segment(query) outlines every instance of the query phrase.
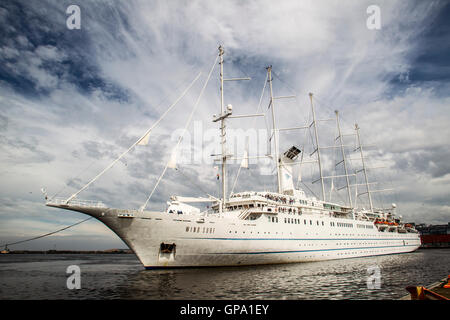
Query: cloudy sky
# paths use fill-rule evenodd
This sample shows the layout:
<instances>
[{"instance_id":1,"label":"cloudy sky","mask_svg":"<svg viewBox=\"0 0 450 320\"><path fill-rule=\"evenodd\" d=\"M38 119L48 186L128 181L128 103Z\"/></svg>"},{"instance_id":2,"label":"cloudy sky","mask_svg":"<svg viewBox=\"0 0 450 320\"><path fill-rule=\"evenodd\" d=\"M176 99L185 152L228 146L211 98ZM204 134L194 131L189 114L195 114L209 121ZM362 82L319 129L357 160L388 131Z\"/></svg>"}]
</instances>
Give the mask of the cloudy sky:
<instances>
[{"instance_id":1,"label":"cloudy sky","mask_svg":"<svg viewBox=\"0 0 450 320\"><path fill-rule=\"evenodd\" d=\"M151 136L148 146L139 146L78 197L82 199L98 199L113 207L136 208L143 204L152 189L191 110L217 54L219 43L225 47L225 77L252 77L251 81L226 83L225 104L232 104L235 114L256 113L266 75L265 67L273 65L275 95L296 95L295 99L277 102L276 116L282 126L301 126L311 120L308 92L314 92L317 117L321 119L334 118L334 110L340 110L342 131L352 134L355 122L361 127L361 140L367 147L368 166L384 168L370 170L374 189L393 188L389 195L373 194L378 207L395 202L403 219L419 223L446 223L450 221L450 128L450 3L446 1L219 1L7 1L0 2L0 245L49 232L84 219L82 214L45 207L40 189L45 186L50 196L69 197L125 150L149 128L201 71L201 77ZM221 109L216 67L189 128L189 138L200 132L201 143L186 148L204 154L199 160L181 163L179 171L169 170L149 203L148 209L163 209L170 195L204 196L204 192L219 193L216 171L209 155L219 151L213 140L219 131L211 116ZM108 228L93 220L53 236L11 248L19 249L102 249L127 247ZM274 188L275 176L264 174L253 164L242 172L236 190ZM306 131L282 135L281 149L295 145L307 148L311 135ZM230 120L229 131L243 129L266 130L265 120ZM335 122L320 122L320 144L328 146L334 144ZM68 29L66 9L73 3L80 7L80 29ZM302 187L319 196L318 184L309 184L305 179L318 177L316 169L304 167ZM371 4L380 7L380 29L367 28L372 15L366 11ZM332 164L339 161L336 152L324 152L325 174L337 172ZM360 168L356 155L351 147L346 151L353 170ZM238 168L236 164L229 167L230 188ZM345 194L331 193L331 200L346 201ZM264 92L261 112L267 112L268 94ZM258 140L257 151L266 151L267 143ZM367 200L361 195L357 205L367 206ZM345 144L354 145L354 136L347 136ZM243 151L230 147L238 155ZM343 181L335 181L338 188Z\"/></svg>"}]
</instances>

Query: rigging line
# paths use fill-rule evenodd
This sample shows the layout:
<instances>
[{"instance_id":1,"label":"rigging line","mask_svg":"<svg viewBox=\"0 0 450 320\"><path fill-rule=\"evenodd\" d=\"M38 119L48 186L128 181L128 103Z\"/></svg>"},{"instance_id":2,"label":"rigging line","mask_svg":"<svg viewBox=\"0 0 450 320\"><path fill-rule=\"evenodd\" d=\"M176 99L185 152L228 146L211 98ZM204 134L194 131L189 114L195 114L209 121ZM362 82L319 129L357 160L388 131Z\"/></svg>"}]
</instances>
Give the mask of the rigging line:
<instances>
[{"instance_id":1,"label":"rigging line","mask_svg":"<svg viewBox=\"0 0 450 320\"><path fill-rule=\"evenodd\" d=\"M300 92L289 85L284 81L273 71L272 70L272 74L274 74L277 79L281 82L287 87L291 90L297 95L297 94L301 94L301 92Z\"/></svg>"},{"instance_id":2,"label":"rigging line","mask_svg":"<svg viewBox=\"0 0 450 320\"><path fill-rule=\"evenodd\" d=\"M304 143L302 147L301 163L299 165L299 173L298 178L300 178L302 178L301 173L305 151L305 145L307 142L307 136L308 132L311 136L309 128L306 130L304 130L304 134L303 139ZM311 113L308 113L308 116L306 120L306 123L310 123ZM300 112L302 111L300 105L300 103L297 103ZM297 188L298 188L300 180L298 179L297 180ZM297 98L296 101L298 102ZM311 139L312 141L312 136Z\"/></svg>"},{"instance_id":3,"label":"rigging line","mask_svg":"<svg viewBox=\"0 0 450 320\"><path fill-rule=\"evenodd\" d=\"M257 113L259 112L264 94L267 83L268 74L266 74L266 78L265 79L264 84L260 97L258 105L256 112ZM234 189L236 185L239 175L241 170L242 164L241 164L238 171L232 188L230 192L230 195L233 194ZM248 159L249 155L248 152L249 143L247 138L245 146L245 150L247 150L247 168L248 166ZM253 123L251 127L251 128L255 127L256 119L255 117L253 120ZM266 120L265 114L264 116L265 120Z\"/></svg>"},{"instance_id":4,"label":"rigging line","mask_svg":"<svg viewBox=\"0 0 450 320\"><path fill-rule=\"evenodd\" d=\"M174 169L182 175L195 186L201 190L204 194L209 195L208 191L207 191L201 187L199 183L194 182L194 180L188 177L181 169L181 168L178 167Z\"/></svg>"},{"instance_id":5,"label":"rigging line","mask_svg":"<svg viewBox=\"0 0 450 320\"><path fill-rule=\"evenodd\" d=\"M395 203L398 204L398 193L397 188L394 188L394 184L392 178L392 177L389 173L388 175L388 180L389 178L391 188L393 188L394 189L393 196ZM401 212L401 208L395 210L397 210L397 215L399 215L403 212Z\"/></svg>"},{"instance_id":6,"label":"rigging line","mask_svg":"<svg viewBox=\"0 0 450 320\"><path fill-rule=\"evenodd\" d=\"M333 111L338 109L336 108L332 108L334 107L330 106L321 100L321 99L322 98L318 99L316 94L313 96L319 105L332 113L335 112ZM341 123L349 127L351 127L354 125L350 124L350 126L347 120L346 121L345 114L343 117L342 114L339 115Z\"/></svg>"},{"instance_id":7,"label":"rigging line","mask_svg":"<svg viewBox=\"0 0 450 320\"><path fill-rule=\"evenodd\" d=\"M320 198L307 186L308 185L303 182L304 181L299 181L311 192L312 195L318 199Z\"/></svg>"},{"instance_id":8,"label":"rigging line","mask_svg":"<svg viewBox=\"0 0 450 320\"><path fill-rule=\"evenodd\" d=\"M65 227L49 233L28 239L19 241L17 242L4 244L0 245L1 246L9 246L18 244L34 240L48 236L63 231L80 224L93 218L92 216L88 218L71 225Z\"/></svg>"},{"instance_id":9,"label":"rigging line","mask_svg":"<svg viewBox=\"0 0 450 320\"><path fill-rule=\"evenodd\" d=\"M326 109L331 112L335 112L333 111L336 110L336 108L331 107L320 99L317 98L317 94L314 95L315 99L318 103L319 104Z\"/></svg>"},{"instance_id":10,"label":"rigging line","mask_svg":"<svg viewBox=\"0 0 450 320\"><path fill-rule=\"evenodd\" d=\"M337 141L338 140L334 139L333 157L333 161L331 161L335 164L332 172L332 176L336 176L337 175L336 162L336 155L337 151L335 147L336 147ZM334 187L335 189L334 182L334 178L331 178L330 192L329 197L329 201L331 202L332 197L332 193L335 192ZM335 130L337 131L337 127ZM335 136L337 135L336 133Z\"/></svg>"},{"instance_id":11,"label":"rigging line","mask_svg":"<svg viewBox=\"0 0 450 320\"><path fill-rule=\"evenodd\" d=\"M211 77L213 71L216 65L219 58L219 56L217 56L212 67L209 72L208 76L202 88L199 96L196 101L186 124L181 135L180 136L176 145L172 152L176 153L178 147L182 140L183 136L187 130L188 127L197 108L199 104L201 98ZM168 168L169 164L171 163L172 157L167 161L167 162L163 171L157 181L154 187L149 196L143 205L140 209L141 212L143 212L147 205L149 201L159 184L165 173Z\"/></svg>"},{"instance_id":12,"label":"rigging line","mask_svg":"<svg viewBox=\"0 0 450 320\"><path fill-rule=\"evenodd\" d=\"M159 112L162 110L159 110L162 105L168 101L170 95L166 95L153 109L157 110ZM90 164L84 169L75 177L69 180L72 181L78 178L90 168L97 160L93 160L91 164ZM49 198L50 200L54 198L68 187L67 183L66 185L52 196ZM187 81L182 81L174 90L174 91L178 91L181 87ZM122 134L118 139L119 141L126 134ZM193 67L189 70L191 71L195 68Z\"/></svg>"},{"instance_id":13,"label":"rigging line","mask_svg":"<svg viewBox=\"0 0 450 320\"><path fill-rule=\"evenodd\" d=\"M190 76L196 68L196 66L192 66L186 73L187 74L186 78L177 85L174 90L171 91L176 92L181 89L183 85L189 81L188 76L189 76L190 79ZM160 102L153 107L150 104L149 107L151 107L155 110L156 110L160 115L163 110L160 110L162 105L169 102L170 94L166 94Z\"/></svg>"},{"instance_id":14,"label":"rigging line","mask_svg":"<svg viewBox=\"0 0 450 320\"><path fill-rule=\"evenodd\" d=\"M302 182L304 175L305 169L304 171L303 163L303 159L305 154L307 137L307 131L309 132L309 128L308 130L305 130L303 139L304 143L301 150L302 150L301 161L299 165L299 171L297 179L297 189L299 186L300 182ZM308 120L309 122L309 117Z\"/></svg>"},{"instance_id":15,"label":"rigging line","mask_svg":"<svg viewBox=\"0 0 450 320\"><path fill-rule=\"evenodd\" d=\"M49 197L49 202L61 193L70 185L67 184L77 179L85 173L97 160L93 160L88 166L78 173L75 177L70 179L70 181L63 186L60 190L53 195L54 196Z\"/></svg>"},{"instance_id":16,"label":"rigging line","mask_svg":"<svg viewBox=\"0 0 450 320\"><path fill-rule=\"evenodd\" d=\"M240 165L236 176L235 180L233 184L233 186L230 192L230 196L234 193L234 189L236 185L238 178L239 177L242 166L243 165Z\"/></svg>"},{"instance_id":17,"label":"rigging line","mask_svg":"<svg viewBox=\"0 0 450 320\"><path fill-rule=\"evenodd\" d=\"M197 81L201 74L200 72L182 94L164 113L145 133L142 137L141 137L134 143L124 152L115 160L89 182L83 187L78 191L71 196L65 202L68 203L91 184L95 181L102 175L111 168L124 156L130 151L149 134L169 112L185 95L193 85Z\"/></svg>"},{"instance_id":18,"label":"rigging line","mask_svg":"<svg viewBox=\"0 0 450 320\"><path fill-rule=\"evenodd\" d=\"M245 70L242 69L239 63L234 64L233 62L233 65L237 65L236 66L246 77L251 78L252 78L252 77L248 75L245 71Z\"/></svg>"},{"instance_id":19,"label":"rigging line","mask_svg":"<svg viewBox=\"0 0 450 320\"><path fill-rule=\"evenodd\" d=\"M300 148L301 152L300 163L298 169L297 178L296 187L298 190L299 182L302 178L302 167L304 155L304 146L303 144Z\"/></svg>"},{"instance_id":20,"label":"rigging line","mask_svg":"<svg viewBox=\"0 0 450 320\"><path fill-rule=\"evenodd\" d=\"M239 61L239 55L233 55L234 52L230 48L229 54L224 58L223 62L230 61L232 65L232 66L240 70L243 74L249 78L254 78L250 76L249 76L247 72L242 68L240 67L241 63L237 62Z\"/></svg>"}]
</instances>

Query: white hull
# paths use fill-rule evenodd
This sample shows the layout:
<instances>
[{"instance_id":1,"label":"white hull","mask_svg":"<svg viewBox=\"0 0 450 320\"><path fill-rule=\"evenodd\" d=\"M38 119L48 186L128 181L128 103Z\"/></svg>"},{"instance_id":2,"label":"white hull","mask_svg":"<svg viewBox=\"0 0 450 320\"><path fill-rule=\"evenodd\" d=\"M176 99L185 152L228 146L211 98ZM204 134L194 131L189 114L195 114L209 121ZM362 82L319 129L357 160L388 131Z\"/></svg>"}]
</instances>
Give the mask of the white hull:
<instances>
[{"instance_id":1,"label":"white hull","mask_svg":"<svg viewBox=\"0 0 450 320\"><path fill-rule=\"evenodd\" d=\"M209 215L202 218L197 215L182 214L180 215L163 212L147 212L101 208L92 208L58 205L57 207L83 212L100 220L120 237L135 253L145 268L219 266L232 266L266 264L291 263L349 258L411 252L420 247L420 235L415 233L379 232L372 222L347 219L338 219L316 214L291 215L296 223L284 223L281 218L277 223L263 219L253 220L240 220L232 213L228 213L229 217ZM177 245L173 253L161 253L161 243ZM126 212L133 217L125 217L120 212ZM334 226L330 226L330 222L334 222Z\"/></svg>"}]
</instances>

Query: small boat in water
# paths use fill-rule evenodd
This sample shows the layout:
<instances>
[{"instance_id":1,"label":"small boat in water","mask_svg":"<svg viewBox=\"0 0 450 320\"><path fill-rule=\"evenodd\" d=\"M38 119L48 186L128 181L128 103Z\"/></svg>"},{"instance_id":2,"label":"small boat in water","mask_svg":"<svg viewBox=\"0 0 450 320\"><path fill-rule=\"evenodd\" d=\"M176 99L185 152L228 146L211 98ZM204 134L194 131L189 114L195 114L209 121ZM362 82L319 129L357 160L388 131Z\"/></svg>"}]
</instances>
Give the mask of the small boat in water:
<instances>
[{"instance_id":1,"label":"small boat in water","mask_svg":"<svg viewBox=\"0 0 450 320\"><path fill-rule=\"evenodd\" d=\"M450 300L450 274L447 279L444 279L439 282L432 284L427 287L419 286L409 286L405 289L411 294L409 296L405 296L400 300Z\"/></svg>"}]
</instances>

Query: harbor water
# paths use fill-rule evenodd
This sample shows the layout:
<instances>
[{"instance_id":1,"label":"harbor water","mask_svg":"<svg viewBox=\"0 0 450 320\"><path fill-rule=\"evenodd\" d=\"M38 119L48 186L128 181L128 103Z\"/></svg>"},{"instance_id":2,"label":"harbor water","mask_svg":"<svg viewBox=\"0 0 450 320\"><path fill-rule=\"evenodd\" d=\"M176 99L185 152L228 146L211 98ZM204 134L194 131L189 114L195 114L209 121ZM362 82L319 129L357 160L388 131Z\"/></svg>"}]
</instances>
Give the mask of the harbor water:
<instances>
[{"instance_id":1,"label":"harbor water","mask_svg":"<svg viewBox=\"0 0 450 320\"><path fill-rule=\"evenodd\" d=\"M233 299L237 300L268 299L274 300L287 299L291 300L308 299L312 300L325 299L348 299L369 300L398 299L407 294L405 287L412 285L428 285L450 275L450 249L422 249L415 252L405 254L304 263L278 265L156 270L145 270L134 254L0 254L0 300L19 299L187 299L193 300L212 299ZM68 289L68 283L73 273L67 273L68 266L79 266L80 288Z\"/></svg>"}]
</instances>

